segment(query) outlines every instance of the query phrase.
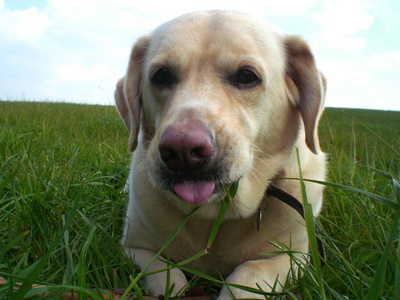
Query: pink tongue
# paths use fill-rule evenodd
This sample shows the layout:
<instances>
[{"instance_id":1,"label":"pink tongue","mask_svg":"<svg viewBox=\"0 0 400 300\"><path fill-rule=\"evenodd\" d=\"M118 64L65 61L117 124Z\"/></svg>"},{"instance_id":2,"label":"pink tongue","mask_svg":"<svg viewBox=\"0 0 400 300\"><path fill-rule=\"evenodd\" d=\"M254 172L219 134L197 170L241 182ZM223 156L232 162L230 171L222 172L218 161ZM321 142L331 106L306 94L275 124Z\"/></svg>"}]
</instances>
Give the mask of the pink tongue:
<instances>
[{"instance_id":1,"label":"pink tongue","mask_svg":"<svg viewBox=\"0 0 400 300\"><path fill-rule=\"evenodd\" d=\"M206 201L210 197L213 192L215 188L215 182L184 182L173 186L173 189L178 196L185 201L191 204L200 204Z\"/></svg>"}]
</instances>

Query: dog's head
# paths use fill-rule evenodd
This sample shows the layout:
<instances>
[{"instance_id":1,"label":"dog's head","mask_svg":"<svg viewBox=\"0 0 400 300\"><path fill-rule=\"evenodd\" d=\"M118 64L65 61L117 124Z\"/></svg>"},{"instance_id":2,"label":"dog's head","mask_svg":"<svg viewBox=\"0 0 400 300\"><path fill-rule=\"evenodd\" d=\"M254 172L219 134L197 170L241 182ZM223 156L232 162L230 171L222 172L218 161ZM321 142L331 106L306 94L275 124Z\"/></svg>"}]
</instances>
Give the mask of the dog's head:
<instances>
[{"instance_id":1,"label":"dog's head","mask_svg":"<svg viewBox=\"0 0 400 300\"><path fill-rule=\"evenodd\" d=\"M297 37L287 35L244 14L232 12L214 11L188 14L162 25L150 35L142 37L133 47L126 76L118 82L116 92L116 105L130 133L129 143L131 152L137 148L147 168L147 173L153 185L161 190L179 205L210 203L224 195L224 187L238 180L254 182L253 186L239 189L238 197L258 197L255 201L260 200L269 179L273 178L292 153L300 132L305 132L305 143L312 152L317 153L319 149L316 128L323 101L324 79L317 70L310 49L304 41ZM252 210L253 206L242 201L242 210Z\"/></svg>"}]
</instances>

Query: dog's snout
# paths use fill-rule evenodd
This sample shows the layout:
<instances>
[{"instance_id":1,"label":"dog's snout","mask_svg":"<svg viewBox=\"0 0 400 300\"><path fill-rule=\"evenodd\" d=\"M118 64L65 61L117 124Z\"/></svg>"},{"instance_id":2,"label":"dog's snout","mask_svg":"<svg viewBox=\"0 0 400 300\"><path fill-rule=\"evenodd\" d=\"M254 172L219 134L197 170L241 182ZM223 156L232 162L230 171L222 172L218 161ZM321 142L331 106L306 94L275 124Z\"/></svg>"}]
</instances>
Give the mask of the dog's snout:
<instances>
[{"instance_id":1,"label":"dog's snout","mask_svg":"<svg viewBox=\"0 0 400 300\"><path fill-rule=\"evenodd\" d=\"M193 169L200 168L209 161L214 151L213 139L211 135L203 126L195 125L187 125L185 126L173 126L166 129L161 136L159 144L159 151L160 157L169 169L175 171L179 171L187 169Z\"/></svg>"}]
</instances>

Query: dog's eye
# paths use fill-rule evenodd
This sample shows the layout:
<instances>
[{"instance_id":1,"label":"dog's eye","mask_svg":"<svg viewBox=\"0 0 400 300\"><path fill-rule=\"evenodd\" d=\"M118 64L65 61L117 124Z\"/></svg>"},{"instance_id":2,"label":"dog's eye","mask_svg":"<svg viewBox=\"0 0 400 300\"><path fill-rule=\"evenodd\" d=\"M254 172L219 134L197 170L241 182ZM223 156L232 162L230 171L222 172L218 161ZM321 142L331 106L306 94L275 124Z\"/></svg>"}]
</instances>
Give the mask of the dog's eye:
<instances>
[{"instance_id":1,"label":"dog's eye","mask_svg":"<svg viewBox=\"0 0 400 300\"><path fill-rule=\"evenodd\" d=\"M249 88L251 88L255 86L261 82L260 78L259 77L253 69L249 68L241 68L235 75L231 77L231 83L240 89Z\"/></svg>"},{"instance_id":2,"label":"dog's eye","mask_svg":"<svg viewBox=\"0 0 400 300\"><path fill-rule=\"evenodd\" d=\"M176 76L167 68L165 67L161 67L163 68L158 69L152 77L151 80L153 84L162 88L168 88L172 86L177 80Z\"/></svg>"},{"instance_id":3,"label":"dog's eye","mask_svg":"<svg viewBox=\"0 0 400 300\"><path fill-rule=\"evenodd\" d=\"M245 69L241 70L237 73L237 78L240 83L245 84L250 84L256 82L254 81L258 81L258 77L252 71Z\"/></svg>"}]
</instances>

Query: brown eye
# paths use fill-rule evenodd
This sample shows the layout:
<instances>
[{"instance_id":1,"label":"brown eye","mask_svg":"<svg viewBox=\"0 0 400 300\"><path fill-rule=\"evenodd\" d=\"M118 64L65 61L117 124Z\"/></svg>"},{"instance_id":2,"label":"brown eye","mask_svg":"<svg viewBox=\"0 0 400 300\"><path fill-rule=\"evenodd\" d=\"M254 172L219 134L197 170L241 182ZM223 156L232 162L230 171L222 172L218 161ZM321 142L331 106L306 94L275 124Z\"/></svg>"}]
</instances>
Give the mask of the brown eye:
<instances>
[{"instance_id":1,"label":"brown eye","mask_svg":"<svg viewBox=\"0 0 400 300\"><path fill-rule=\"evenodd\" d=\"M231 76L230 80L233 85L240 89L251 88L257 85L261 82L261 80L257 74L256 71L250 68L241 68L243 69L239 69L237 73L232 76Z\"/></svg>"},{"instance_id":2,"label":"brown eye","mask_svg":"<svg viewBox=\"0 0 400 300\"><path fill-rule=\"evenodd\" d=\"M240 70L237 74L238 83L239 82L242 84L250 84L255 82L258 81L258 77L252 71L245 69L244 70Z\"/></svg>"},{"instance_id":3,"label":"brown eye","mask_svg":"<svg viewBox=\"0 0 400 300\"><path fill-rule=\"evenodd\" d=\"M169 88L177 82L177 79L175 75L166 67L161 67L163 68L158 69L152 77L151 82L155 85L161 88Z\"/></svg>"}]
</instances>

